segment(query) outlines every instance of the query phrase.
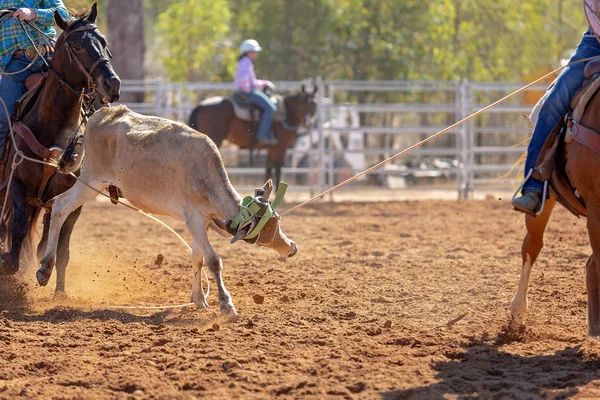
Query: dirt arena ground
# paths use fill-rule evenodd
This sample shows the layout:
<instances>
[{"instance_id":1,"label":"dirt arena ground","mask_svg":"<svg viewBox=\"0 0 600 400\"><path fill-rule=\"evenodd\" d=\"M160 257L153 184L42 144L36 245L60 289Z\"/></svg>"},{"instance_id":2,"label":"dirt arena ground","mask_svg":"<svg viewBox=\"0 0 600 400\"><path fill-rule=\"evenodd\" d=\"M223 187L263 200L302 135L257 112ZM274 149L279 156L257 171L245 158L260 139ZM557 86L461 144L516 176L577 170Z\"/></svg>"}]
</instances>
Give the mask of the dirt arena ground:
<instances>
[{"instance_id":1,"label":"dirt arena ground","mask_svg":"<svg viewBox=\"0 0 600 400\"><path fill-rule=\"evenodd\" d=\"M0 398L88 399L299 398L431 399L484 398L590 398L600 396L600 344L586 337L585 263L590 251L584 222L557 208L548 230L543 254L533 270L528 330L511 338L503 333L520 269L520 244L524 234L523 221L505 202L492 199L485 201L438 201L318 204L306 207L284 219L283 228L301 247L298 256L283 263L274 252L242 243L232 246L218 236L212 240L225 261L225 280L240 314L238 323L227 323L219 318L214 292L208 310L187 309L165 312L108 310L107 305L184 303L190 300L190 268L185 248L164 228L127 209L97 202L87 205L75 230L67 282L68 300L52 299L52 287L37 288L31 270L23 273L24 284L4 278L0 288ZM164 254L164 264L155 266L157 255ZM182 224L172 223L182 233Z\"/></svg>"}]
</instances>

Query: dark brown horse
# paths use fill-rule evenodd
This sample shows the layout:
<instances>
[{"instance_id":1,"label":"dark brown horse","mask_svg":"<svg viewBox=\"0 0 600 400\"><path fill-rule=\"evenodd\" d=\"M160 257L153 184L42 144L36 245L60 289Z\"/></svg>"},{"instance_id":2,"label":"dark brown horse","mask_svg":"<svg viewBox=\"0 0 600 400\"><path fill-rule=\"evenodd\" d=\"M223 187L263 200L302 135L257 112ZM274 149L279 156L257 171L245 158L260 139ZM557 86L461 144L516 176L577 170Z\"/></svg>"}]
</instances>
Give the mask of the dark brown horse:
<instances>
[{"instance_id":1,"label":"dark brown horse","mask_svg":"<svg viewBox=\"0 0 600 400\"><path fill-rule=\"evenodd\" d=\"M207 135L220 147L221 143L226 139L245 149L261 148L255 144L254 135L255 130L252 122L242 120L236 117L233 106L230 100L224 99L217 103L199 105L192 111L189 122L189 126ZM277 186L281 180L281 170L284 164L287 150L294 142L298 129L302 126L308 126L316 111L316 87L312 93L307 93L303 84L300 93L284 97L286 116L285 123L274 121L272 129L277 140L277 144L268 147L268 152L266 170L266 180L271 179L273 167L275 170L275 181Z\"/></svg>"},{"instance_id":2,"label":"dark brown horse","mask_svg":"<svg viewBox=\"0 0 600 400\"><path fill-rule=\"evenodd\" d=\"M578 105L572 115L568 127L545 145L549 148L556 146L558 150L556 161L552 169L545 172L551 176L551 192L543 210L538 216L526 215L527 232L522 245L522 268L518 288L511 305L511 328L516 329L523 327L528 305L527 296L532 267L543 246L543 235L553 209L557 201L577 216L586 216L588 233L592 251L586 266L586 281L588 300L588 335L596 337L600 336L600 178L598 172L600 168L600 98L596 87L596 92L585 105Z\"/></svg>"},{"instance_id":3,"label":"dark brown horse","mask_svg":"<svg viewBox=\"0 0 600 400\"><path fill-rule=\"evenodd\" d=\"M58 26L64 31L56 42L55 50L43 88L32 107L21 120L33 133L41 145L48 149L55 147L64 149L81 127L82 105L96 89L106 101L114 102L119 99L120 81L106 56L107 42L94 24L97 16L97 7L95 3L90 10L66 22L56 11L55 19ZM7 210L4 217L4 252L1 256L0 274L13 274L19 269L19 260L22 248L32 250L36 222L43 208L39 206L74 185L74 178L54 172L40 194L44 169L42 165L25 160L15 170L8 195ZM70 215L61 231L57 259L57 275L56 292L64 292L64 276L69 257L69 241L75 223L80 213L80 208ZM28 157L39 158L23 141L17 141L19 148ZM46 222L43 236L38 250L44 250L48 224ZM8 159L9 165L16 150L11 148ZM11 168L6 168L4 180L8 176Z\"/></svg>"}]
</instances>

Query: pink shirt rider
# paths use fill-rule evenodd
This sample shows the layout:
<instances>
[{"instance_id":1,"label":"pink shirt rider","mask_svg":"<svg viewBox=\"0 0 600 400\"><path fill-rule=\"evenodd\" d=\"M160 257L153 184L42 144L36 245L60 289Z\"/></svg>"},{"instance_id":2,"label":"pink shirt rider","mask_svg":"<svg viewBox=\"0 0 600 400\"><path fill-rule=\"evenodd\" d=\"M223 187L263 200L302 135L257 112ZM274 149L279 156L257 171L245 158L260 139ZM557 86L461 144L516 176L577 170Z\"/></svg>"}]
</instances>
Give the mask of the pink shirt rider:
<instances>
[{"instance_id":1,"label":"pink shirt rider","mask_svg":"<svg viewBox=\"0 0 600 400\"><path fill-rule=\"evenodd\" d=\"M236 90L241 90L246 93L250 93L254 89L262 90L268 85L268 81L257 79L256 76L253 63L251 59L246 56L241 59L238 63L236 69L235 78L235 82L234 80Z\"/></svg>"}]
</instances>

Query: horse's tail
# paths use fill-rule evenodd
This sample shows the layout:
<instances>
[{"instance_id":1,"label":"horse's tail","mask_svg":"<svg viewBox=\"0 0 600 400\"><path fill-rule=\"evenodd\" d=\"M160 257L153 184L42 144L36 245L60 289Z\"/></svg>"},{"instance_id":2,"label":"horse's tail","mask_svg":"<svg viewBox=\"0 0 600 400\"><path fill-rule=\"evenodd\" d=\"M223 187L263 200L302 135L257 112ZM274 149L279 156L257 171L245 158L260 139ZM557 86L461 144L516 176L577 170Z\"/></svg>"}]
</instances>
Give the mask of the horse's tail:
<instances>
[{"instance_id":1,"label":"horse's tail","mask_svg":"<svg viewBox=\"0 0 600 400\"><path fill-rule=\"evenodd\" d=\"M58 171L64 174L68 174L76 171L80 169L82 164L84 155L83 134L77 134L69 141L59 161L58 166Z\"/></svg>"},{"instance_id":2,"label":"horse's tail","mask_svg":"<svg viewBox=\"0 0 600 400\"><path fill-rule=\"evenodd\" d=\"M188 124L192 129L196 129L197 131L198 126L197 122L198 114L200 111L200 107L202 106L197 106L191 112Z\"/></svg>"}]
</instances>

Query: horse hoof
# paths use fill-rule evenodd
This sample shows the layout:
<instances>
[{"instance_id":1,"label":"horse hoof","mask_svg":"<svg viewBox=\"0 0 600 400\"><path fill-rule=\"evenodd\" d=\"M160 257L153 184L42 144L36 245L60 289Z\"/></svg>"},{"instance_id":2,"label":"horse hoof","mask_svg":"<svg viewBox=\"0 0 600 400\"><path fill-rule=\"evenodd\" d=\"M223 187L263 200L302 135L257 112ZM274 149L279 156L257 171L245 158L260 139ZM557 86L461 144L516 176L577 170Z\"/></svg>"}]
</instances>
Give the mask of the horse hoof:
<instances>
[{"instance_id":1,"label":"horse hoof","mask_svg":"<svg viewBox=\"0 0 600 400\"><path fill-rule=\"evenodd\" d=\"M43 266L37 271L36 276L39 285L41 286L45 286L48 284L52 271L51 269L45 266Z\"/></svg>"}]
</instances>

